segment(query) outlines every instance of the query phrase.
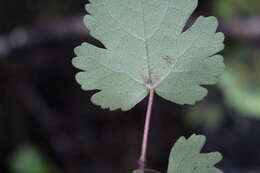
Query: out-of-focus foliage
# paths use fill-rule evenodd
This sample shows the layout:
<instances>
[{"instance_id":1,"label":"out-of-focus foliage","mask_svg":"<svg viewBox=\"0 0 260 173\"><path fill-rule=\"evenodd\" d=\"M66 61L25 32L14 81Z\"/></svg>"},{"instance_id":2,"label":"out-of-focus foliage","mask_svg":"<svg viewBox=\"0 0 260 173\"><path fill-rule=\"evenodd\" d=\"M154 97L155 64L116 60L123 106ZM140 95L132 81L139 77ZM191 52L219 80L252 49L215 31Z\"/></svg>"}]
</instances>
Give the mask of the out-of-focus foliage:
<instances>
[{"instance_id":1,"label":"out-of-focus foliage","mask_svg":"<svg viewBox=\"0 0 260 173\"><path fill-rule=\"evenodd\" d=\"M206 99L205 101L196 105L189 109L185 115L185 122L186 122L188 126L196 127L200 127L204 129L205 129L205 131L213 132L218 130L220 127L222 123L224 116L223 118L223 113L221 107L217 104L212 103L208 103Z\"/></svg>"},{"instance_id":2,"label":"out-of-focus foliage","mask_svg":"<svg viewBox=\"0 0 260 173\"><path fill-rule=\"evenodd\" d=\"M260 1L258 0L216 0L214 1L213 2L213 7L216 13L220 16L230 18L228 17L241 16L249 16L259 14L260 10Z\"/></svg>"},{"instance_id":3,"label":"out-of-focus foliage","mask_svg":"<svg viewBox=\"0 0 260 173\"><path fill-rule=\"evenodd\" d=\"M9 161L10 168L12 173L49 173L51 172L50 167L48 163L44 157L37 151L37 149L30 145L23 145L25 146L21 146L15 150L11 157Z\"/></svg>"},{"instance_id":4,"label":"out-of-focus foliage","mask_svg":"<svg viewBox=\"0 0 260 173\"><path fill-rule=\"evenodd\" d=\"M149 169L144 169L144 172L147 173L162 173L158 171L157 170ZM133 173L140 173L140 170L138 169L136 170L134 170Z\"/></svg>"},{"instance_id":5,"label":"out-of-focus foliage","mask_svg":"<svg viewBox=\"0 0 260 173\"><path fill-rule=\"evenodd\" d=\"M226 103L238 112L244 115L249 116L260 118L260 68L259 70L260 62L260 52L258 48L249 47L244 45L231 49L227 56L230 57L227 63L227 68L226 72L222 76L219 85L222 90Z\"/></svg>"}]
</instances>

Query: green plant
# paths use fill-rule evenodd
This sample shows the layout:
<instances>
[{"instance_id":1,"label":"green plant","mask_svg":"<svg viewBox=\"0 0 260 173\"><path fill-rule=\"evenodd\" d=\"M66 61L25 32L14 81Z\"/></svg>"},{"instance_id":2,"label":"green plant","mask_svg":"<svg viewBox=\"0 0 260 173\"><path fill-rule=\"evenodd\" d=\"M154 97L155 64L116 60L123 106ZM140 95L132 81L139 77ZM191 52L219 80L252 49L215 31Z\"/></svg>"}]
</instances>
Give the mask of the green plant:
<instances>
[{"instance_id":1,"label":"green plant","mask_svg":"<svg viewBox=\"0 0 260 173\"><path fill-rule=\"evenodd\" d=\"M83 90L100 90L92 96L91 101L95 104L111 110L121 109L125 111L130 109L142 100L149 94L141 154L139 161L139 169L141 173L145 171L147 141L154 95L155 93L167 100L180 104L193 104L203 98L207 95L207 90L199 85L206 85L215 84L218 77L224 69L223 59L221 55L214 55L224 48L223 42L225 36L221 33L216 33L218 23L215 17L199 17L193 25L187 30L183 31L185 24L197 5L197 0L91 0L86 8L89 13L84 19L86 25L90 30L90 34L104 44L105 49L96 47L88 43L84 43L75 49L77 57L73 59L73 65L83 71L76 74L76 80L81 86ZM179 139L173 148L170 160L168 172L220 172L213 165L220 160L221 155L216 153L210 154L198 154L205 140L204 137L194 135L187 140L183 138Z\"/></svg>"}]
</instances>

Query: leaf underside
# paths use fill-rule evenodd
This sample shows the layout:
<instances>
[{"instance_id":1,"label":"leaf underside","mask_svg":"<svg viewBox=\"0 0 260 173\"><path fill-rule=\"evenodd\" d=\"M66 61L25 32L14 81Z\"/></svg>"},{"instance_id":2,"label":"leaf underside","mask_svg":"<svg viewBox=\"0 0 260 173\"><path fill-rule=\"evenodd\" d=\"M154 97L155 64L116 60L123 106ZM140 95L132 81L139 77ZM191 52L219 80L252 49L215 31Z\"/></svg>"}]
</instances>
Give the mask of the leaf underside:
<instances>
[{"instance_id":1,"label":"leaf underside","mask_svg":"<svg viewBox=\"0 0 260 173\"><path fill-rule=\"evenodd\" d=\"M223 173L222 171L214 166L217 163L222 159L222 155L218 152L206 153L200 153L206 139L205 136L192 134L192 136L187 139L183 137L180 138L174 145L170 154L168 169L167 173Z\"/></svg>"},{"instance_id":2,"label":"leaf underside","mask_svg":"<svg viewBox=\"0 0 260 173\"><path fill-rule=\"evenodd\" d=\"M219 75L223 72L224 68L223 57L215 54L224 48L223 42L225 36L221 33L216 33L218 23L216 17L199 17L190 28L184 31L184 27L190 16L197 6L197 0L90 0L90 4L86 4L86 8L89 13L84 19L86 25L89 29L92 36L104 43L105 49L97 47L88 43L84 43L75 49L76 58L72 61L73 65L83 71L76 74L76 80L81 86L83 90L100 90L90 98L94 104L100 105L103 108L129 110L147 96L149 89L154 89L158 95L170 101L180 104L193 104L207 95L207 90L199 85L208 85L215 84Z\"/></svg>"}]
</instances>

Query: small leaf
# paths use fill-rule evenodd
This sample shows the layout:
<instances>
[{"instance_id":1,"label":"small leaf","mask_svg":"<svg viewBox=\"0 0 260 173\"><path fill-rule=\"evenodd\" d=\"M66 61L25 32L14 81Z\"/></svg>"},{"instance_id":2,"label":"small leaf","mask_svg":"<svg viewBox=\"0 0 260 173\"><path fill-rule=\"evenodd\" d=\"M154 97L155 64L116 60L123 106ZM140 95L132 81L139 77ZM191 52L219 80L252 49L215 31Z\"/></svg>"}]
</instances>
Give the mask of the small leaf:
<instances>
[{"instance_id":1,"label":"small leaf","mask_svg":"<svg viewBox=\"0 0 260 173\"><path fill-rule=\"evenodd\" d=\"M104 44L105 49L96 47L88 43L84 43L75 49L77 57L73 59L73 65L84 71L77 73L76 78L77 82L81 85L83 90L101 90L92 96L92 102L99 105L103 108L129 110L148 95L148 89L154 89L157 94L170 101L180 104L193 104L206 96L207 90L199 85L206 85L215 84L218 77L224 69L223 58L219 55L214 55L224 48L223 42L225 36L221 33L216 33L218 23L216 17L199 17L195 22L188 30L184 31L184 27L188 19L197 6L198 0L91 0L86 9L90 14L85 17L85 24L90 30L90 34Z\"/></svg>"},{"instance_id":2,"label":"small leaf","mask_svg":"<svg viewBox=\"0 0 260 173\"><path fill-rule=\"evenodd\" d=\"M205 143L206 139L205 136L193 134L190 138L186 139L183 137L179 138L178 140L173 147L171 151L169 160L168 173L222 173L222 171L215 167L213 166L217 163L222 159L222 155L218 152L206 153L200 153L202 148Z\"/></svg>"}]
</instances>

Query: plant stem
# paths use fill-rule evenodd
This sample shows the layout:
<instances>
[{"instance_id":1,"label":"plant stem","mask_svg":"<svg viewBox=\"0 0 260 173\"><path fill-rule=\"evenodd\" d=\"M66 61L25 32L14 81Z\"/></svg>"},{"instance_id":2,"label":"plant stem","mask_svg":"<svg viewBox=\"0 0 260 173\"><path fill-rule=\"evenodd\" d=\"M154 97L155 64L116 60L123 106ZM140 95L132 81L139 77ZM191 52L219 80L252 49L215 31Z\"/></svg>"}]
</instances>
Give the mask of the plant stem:
<instances>
[{"instance_id":1,"label":"plant stem","mask_svg":"<svg viewBox=\"0 0 260 173\"><path fill-rule=\"evenodd\" d=\"M149 130L150 123L152 110L154 95L154 89L150 89L149 94L149 99L147 107L145 122L144 130L143 135L142 145L141 154L139 161L139 169L141 173L144 173L146 158L147 145Z\"/></svg>"}]
</instances>

